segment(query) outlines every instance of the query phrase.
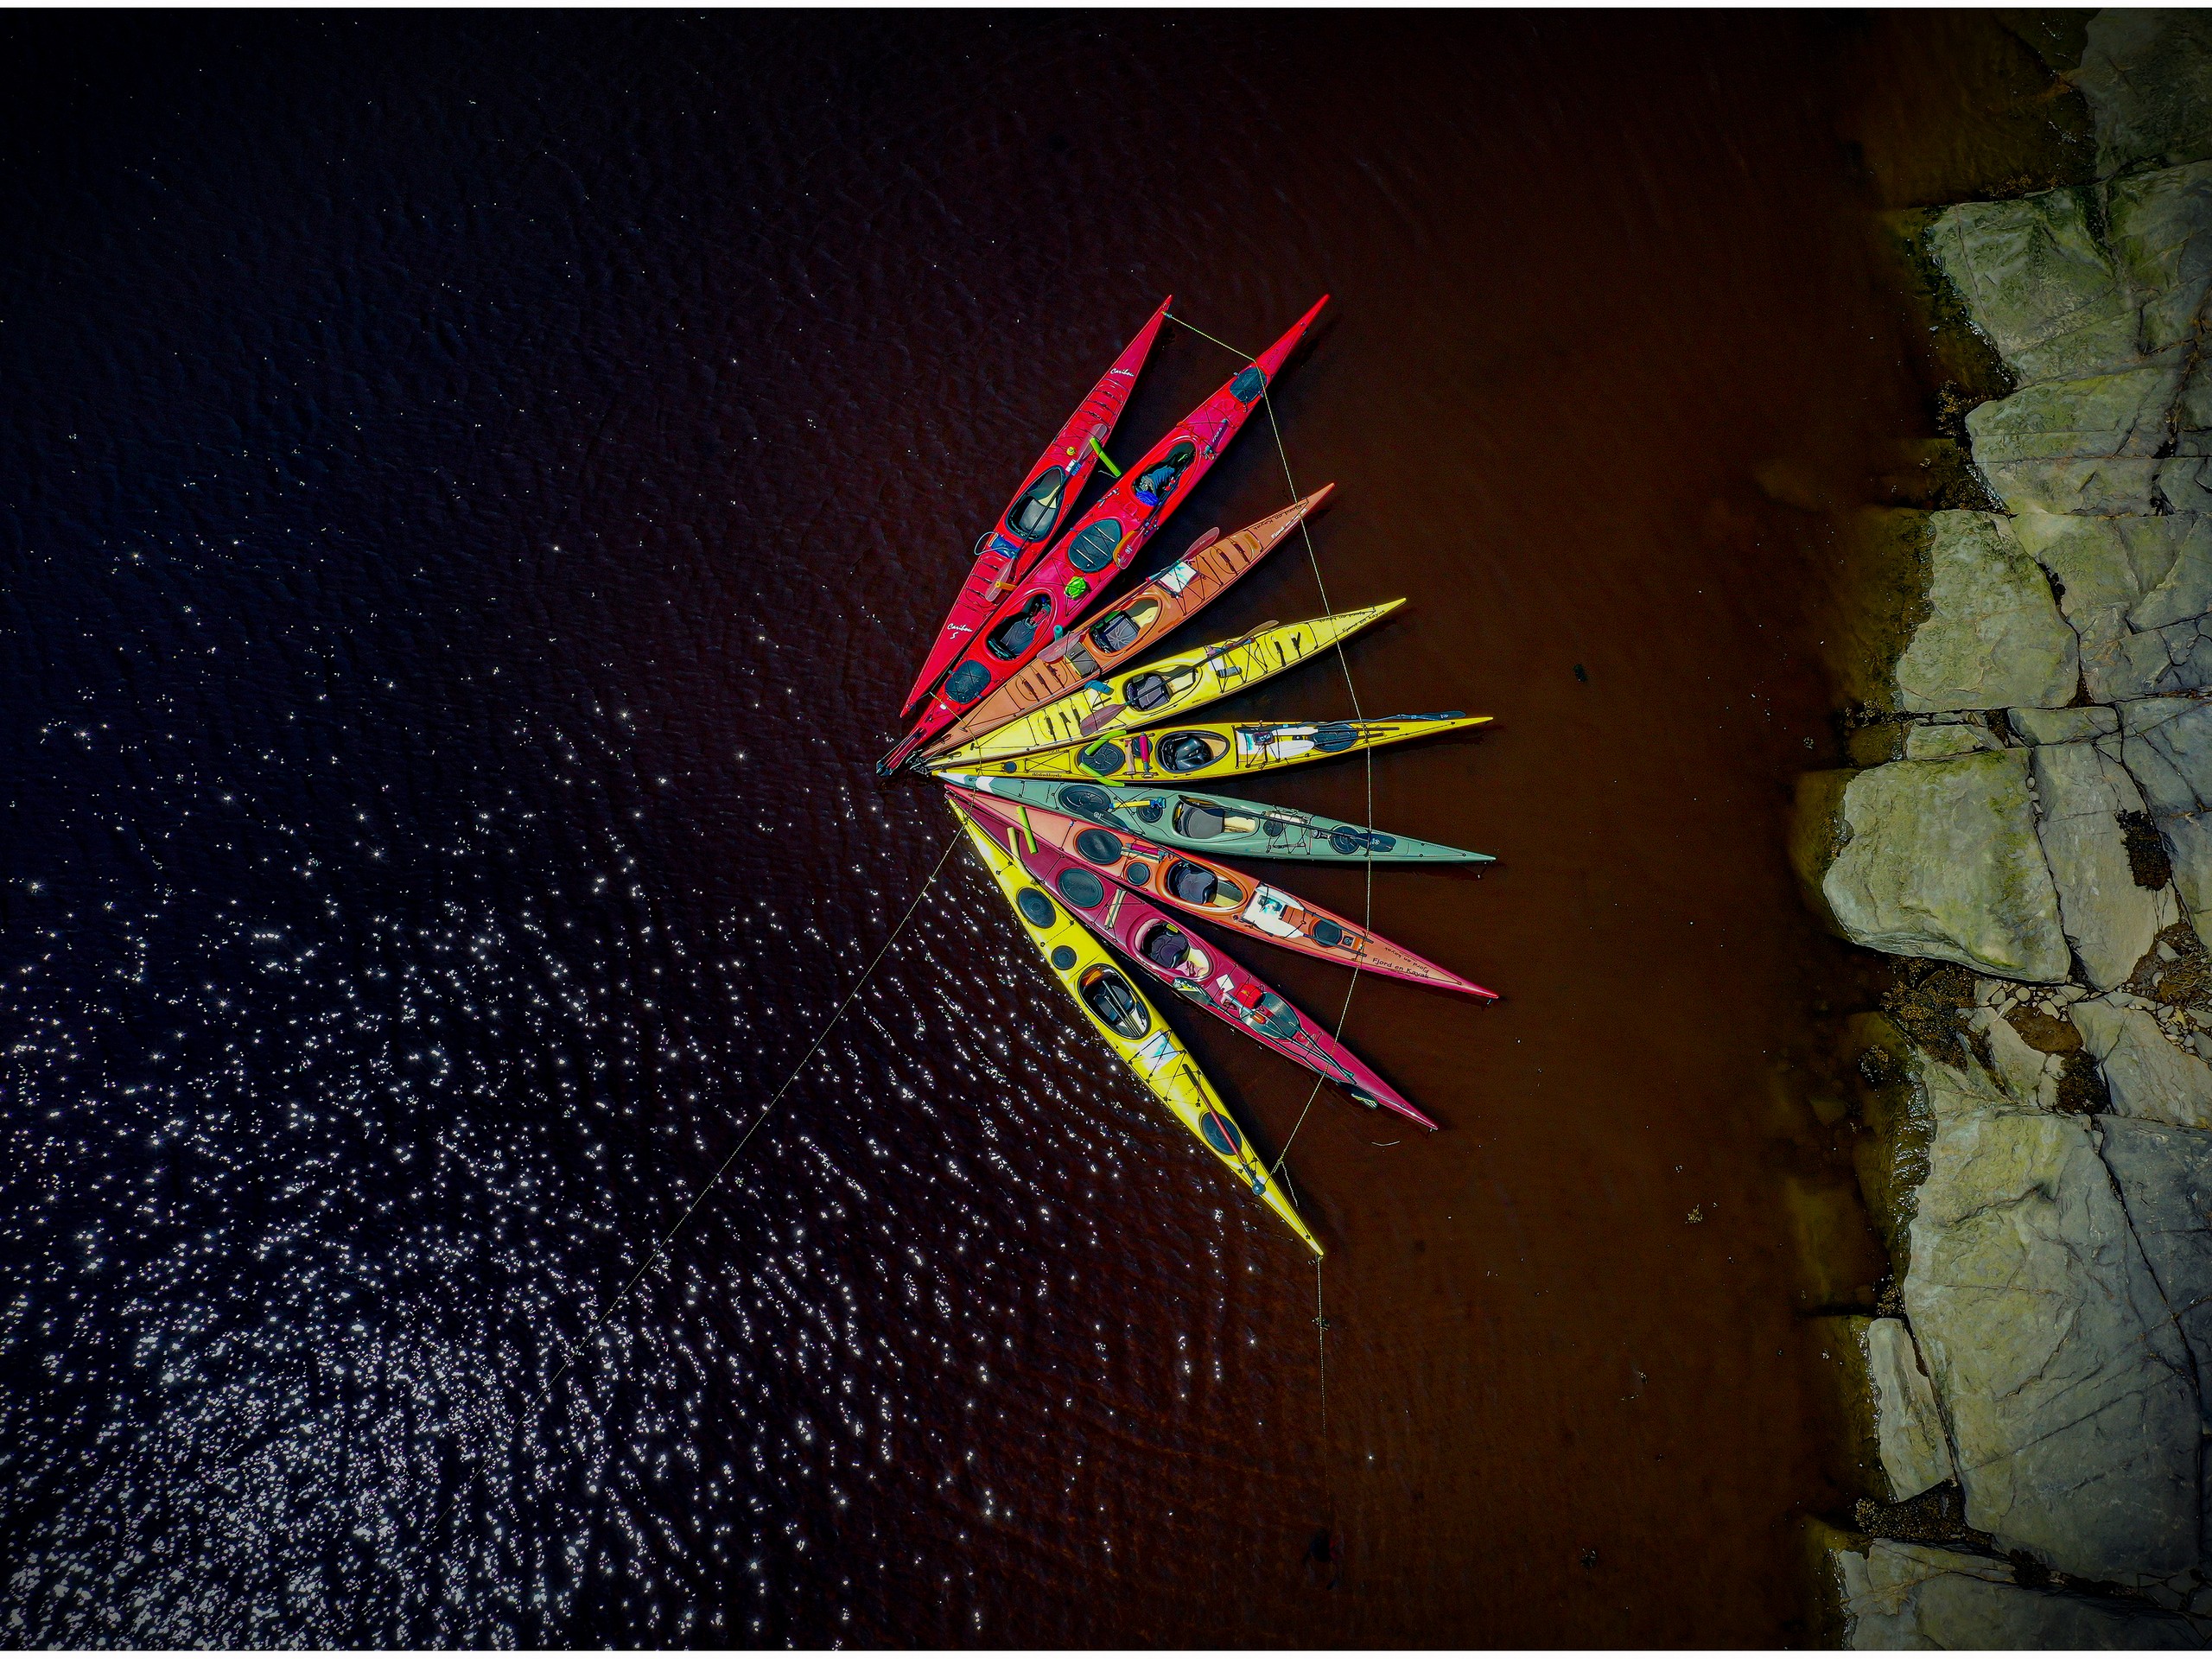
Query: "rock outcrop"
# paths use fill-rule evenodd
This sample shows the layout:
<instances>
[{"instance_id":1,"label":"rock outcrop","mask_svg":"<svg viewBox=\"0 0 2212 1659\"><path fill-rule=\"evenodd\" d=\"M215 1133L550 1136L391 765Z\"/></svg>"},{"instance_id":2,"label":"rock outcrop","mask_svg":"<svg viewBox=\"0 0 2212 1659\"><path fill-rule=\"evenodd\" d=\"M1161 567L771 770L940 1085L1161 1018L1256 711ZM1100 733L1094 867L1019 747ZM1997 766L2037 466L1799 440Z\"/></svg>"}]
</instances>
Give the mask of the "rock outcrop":
<instances>
[{"instance_id":1,"label":"rock outcrop","mask_svg":"<svg viewBox=\"0 0 2212 1659\"><path fill-rule=\"evenodd\" d=\"M2076 73L2097 133L2098 179L2007 201L1960 203L1928 220L1923 250L2012 382L1965 416L1974 470L2001 511L1884 515L1866 539L1878 621L1848 629L1865 659L1847 671L1865 718L1896 729L1882 764L1808 777L1801 789L1796 857L1808 891L1842 936L1874 950L1968 967L1976 986L1864 1027L1861 1186L1889 1238L1902 1317L1854 1320L1885 1498L1897 1512L1955 1480L1956 1549L1883 1535L1834 1543L1828 1551L1852 1646L2171 1647L2212 1641L2212 23L2190 12L2100 12Z\"/></svg>"},{"instance_id":2,"label":"rock outcrop","mask_svg":"<svg viewBox=\"0 0 2212 1659\"><path fill-rule=\"evenodd\" d=\"M2171 1614L2128 1600L2023 1587L2011 1563L1944 1549L1878 1538L1830 1551L1847 1646L1864 1649L2175 1649L2202 1646L2190 1624Z\"/></svg>"}]
</instances>

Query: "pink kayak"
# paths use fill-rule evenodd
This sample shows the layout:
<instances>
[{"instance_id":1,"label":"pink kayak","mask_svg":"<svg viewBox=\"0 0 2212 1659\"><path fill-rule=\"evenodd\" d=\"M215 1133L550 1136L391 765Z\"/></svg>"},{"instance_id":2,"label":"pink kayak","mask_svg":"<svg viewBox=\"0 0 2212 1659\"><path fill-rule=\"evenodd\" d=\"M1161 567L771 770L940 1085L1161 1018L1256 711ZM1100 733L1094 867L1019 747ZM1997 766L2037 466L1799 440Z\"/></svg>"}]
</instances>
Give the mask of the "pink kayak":
<instances>
[{"instance_id":1,"label":"pink kayak","mask_svg":"<svg viewBox=\"0 0 2212 1659\"><path fill-rule=\"evenodd\" d=\"M1297 324L1155 445L1071 526L1058 544L1014 587L949 671L907 736L877 764L879 774L888 777L986 695L1013 676L1095 604L1204 476L1250 416L1282 365L1327 301L1325 296Z\"/></svg>"},{"instance_id":2,"label":"pink kayak","mask_svg":"<svg viewBox=\"0 0 2212 1659\"><path fill-rule=\"evenodd\" d=\"M1111 880L1254 940L1383 976L1495 1001L1497 995L1388 939L1268 882L1258 881L1192 850L1166 849L1128 833L1111 831L1060 813L950 784L949 791L961 806L1007 817L1031 838L1088 865Z\"/></svg>"},{"instance_id":3,"label":"pink kayak","mask_svg":"<svg viewBox=\"0 0 2212 1659\"><path fill-rule=\"evenodd\" d=\"M976 545L973 565L902 708L902 715L922 700L1019 580L1045 552L1054 532L1079 497L1098 461L1166 316L1172 295L1131 340L1035 463L993 529L985 532Z\"/></svg>"},{"instance_id":4,"label":"pink kayak","mask_svg":"<svg viewBox=\"0 0 2212 1659\"><path fill-rule=\"evenodd\" d=\"M1093 931L1159 982L1277 1053L1336 1084L1362 1106L1387 1108L1432 1131L1438 1127L1326 1031L1244 968L1217 944L1201 943L1148 901L1126 887L1105 881L1088 866L1044 843L977 799L963 797L958 804L986 833L1013 854L1027 873Z\"/></svg>"}]
</instances>

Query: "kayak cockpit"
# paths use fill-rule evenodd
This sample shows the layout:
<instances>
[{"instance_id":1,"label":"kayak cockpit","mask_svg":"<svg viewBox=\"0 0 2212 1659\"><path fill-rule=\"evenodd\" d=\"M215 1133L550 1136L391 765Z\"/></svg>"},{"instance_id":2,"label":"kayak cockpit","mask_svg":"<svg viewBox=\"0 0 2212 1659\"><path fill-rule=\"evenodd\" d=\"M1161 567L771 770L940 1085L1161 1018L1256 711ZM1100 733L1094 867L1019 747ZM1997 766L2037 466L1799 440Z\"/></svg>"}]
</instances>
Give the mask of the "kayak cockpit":
<instances>
[{"instance_id":1,"label":"kayak cockpit","mask_svg":"<svg viewBox=\"0 0 2212 1659\"><path fill-rule=\"evenodd\" d=\"M1094 650L1103 654L1113 654L1128 650L1158 616L1161 607L1157 599L1147 598L1127 608L1116 608L1091 626L1085 636Z\"/></svg>"},{"instance_id":2,"label":"kayak cockpit","mask_svg":"<svg viewBox=\"0 0 2212 1659\"><path fill-rule=\"evenodd\" d=\"M995 628L986 639L987 649L1001 660L1014 662L1028 651L1040 628L1052 613L1053 601L1049 594L1039 592L1018 612Z\"/></svg>"},{"instance_id":3,"label":"kayak cockpit","mask_svg":"<svg viewBox=\"0 0 2212 1659\"><path fill-rule=\"evenodd\" d=\"M1006 531L1024 543L1035 543L1048 533L1058 518L1068 475L1065 468L1054 466L1039 477L1016 501L1005 518Z\"/></svg>"},{"instance_id":4,"label":"kayak cockpit","mask_svg":"<svg viewBox=\"0 0 2212 1659\"><path fill-rule=\"evenodd\" d=\"M1111 967L1099 965L1086 970L1078 980L1077 991L1086 1006L1101 1023L1128 1039L1141 1039L1150 1029L1151 1020L1143 1002L1121 975Z\"/></svg>"},{"instance_id":5,"label":"kayak cockpit","mask_svg":"<svg viewBox=\"0 0 2212 1659\"><path fill-rule=\"evenodd\" d=\"M1187 839L1200 840L1212 839L1224 835L1243 836L1253 834L1259 827L1259 821L1248 816L1226 812L1215 803L1183 798L1176 805L1172 824L1176 833Z\"/></svg>"},{"instance_id":6,"label":"kayak cockpit","mask_svg":"<svg viewBox=\"0 0 2212 1659\"><path fill-rule=\"evenodd\" d=\"M1212 970L1210 958L1181 930L1160 919L1146 924L1130 941L1138 955L1160 970L1185 980L1204 981Z\"/></svg>"},{"instance_id":7,"label":"kayak cockpit","mask_svg":"<svg viewBox=\"0 0 2212 1659\"><path fill-rule=\"evenodd\" d=\"M1185 667L1166 674L1147 670L1131 676L1122 685L1122 699L1128 706L1140 712L1153 712L1191 689L1198 681L1198 671L1193 667Z\"/></svg>"},{"instance_id":8,"label":"kayak cockpit","mask_svg":"<svg viewBox=\"0 0 2212 1659\"><path fill-rule=\"evenodd\" d=\"M1197 457L1197 447L1186 439L1175 443L1160 462L1144 471L1134 481L1133 493L1137 499L1149 507L1156 506L1175 490L1184 472Z\"/></svg>"},{"instance_id":9,"label":"kayak cockpit","mask_svg":"<svg viewBox=\"0 0 2212 1659\"><path fill-rule=\"evenodd\" d=\"M1192 861L1179 859L1170 861L1162 870L1160 878L1161 890L1182 903L1233 911L1243 903L1244 895L1236 883Z\"/></svg>"},{"instance_id":10,"label":"kayak cockpit","mask_svg":"<svg viewBox=\"0 0 2212 1659\"><path fill-rule=\"evenodd\" d=\"M1190 772L1199 771L1220 760L1229 753L1229 741L1212 732L1192 730L1173 733L1159 740L1154 751L1162 768L1171 772Z\"/></svg>"}]
</instances>

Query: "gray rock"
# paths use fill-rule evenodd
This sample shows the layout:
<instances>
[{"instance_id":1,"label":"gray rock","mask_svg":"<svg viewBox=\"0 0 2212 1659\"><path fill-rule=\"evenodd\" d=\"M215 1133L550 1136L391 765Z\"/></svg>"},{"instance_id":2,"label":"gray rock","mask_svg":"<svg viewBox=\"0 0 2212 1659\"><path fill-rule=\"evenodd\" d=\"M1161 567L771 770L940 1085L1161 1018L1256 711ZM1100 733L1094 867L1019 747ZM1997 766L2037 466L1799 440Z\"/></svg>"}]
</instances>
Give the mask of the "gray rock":
<instances>
[{"instance_id":1,"label":"gray rock","mask_svg":"<svg viewBox=\"0 0 2212 1659\"><path fill-rule=\"evenodd\" d=\"M1906 730L1903 758L1912 760L1940 759L1999 746L1988 733L1976 727L1961 723L1911 726Z\"/></svg>"},{"instance_id":2,"label":"gray rock","mask_svg":"<svg viewBox=\"0 0 2212 1659\"><path fill-rule=\"evenodd\" d=\"M2164 1298L2195 1359L2200 1401L2212 1410L2212 1136L2200 1129L2109 1117L2098 1119L2101 1154L2117 1185L2137 1238Z\"/></svg>"},{"instance_id":3,"label":"gray rock","mask_svg":"<svg viewBox=\"0 0 2212 1659\"><path fill-rule=\"evenodd\" d=\"M1928 616L1914 632L1894 669L1899 709L1917 713L2061 703L2069 701L2077 683L2078 639L2062 616L2043 570L2021 549L2005 518L1991 513L1946 511L1927 515Z\"/></svg>"},{"instance_id":4,"label":"gray rock","mask_svg":"<svg viewBox=\"0 0 2212 1659\"><path fill-rule=\"evenodd\" d=\"M2167 1038L2154 1014L2128 1001L2109 996L2079 1001L2068 1011L2088 1052L2098 1063L2115 1112L2124 1117L2212 1129L2212 1067Z\"/></svg>"},{"instance_id":5,"label":"gray rock","mask_svg":"<svg viewBox=\"0 0 2212 1659\"><path fill-rule=\"evenodd\" d=\"M1965 418L1976 461L1986 471L2013 461L2089 457L2153 457L2167 444L2169 416L2178 408L2188 358L2187 347L2177 346L2138 364L2105 372L2028 384L2006 398L1981 404Z\"/></svg>"},{"instance_id":6,"label":"gray rock","mask_svg":"<svg viewBox=\"0 0 2212 1659\"><path fill-rule=\"evenodd\" d=\"M1893 1503L1913 1497L1952 1478L1954 1471L1932 1385L1921 1365L1910 1332L1900 1319L1883 1318L1867 1321L1864 1339L1881 1463Z\"/></svg>"},{"instance_id":7,"label":"gray rock","mask_svg":"<svg viewBox=\"0 0 2212 1659\"><path fill-rule=\"evenodd\" d=\"M1893 762L1851 775L1839 791L1806 791L1807 810L1833 815L1826 826L1799 824L1800 867L1842 935L1858 943L1895 954L1939 957L2001 977L2056 982L2068 978L2070 950L2059 921L2057 894L2043 855L2027 790L2026 751L2007 749L1931 760Z\"/></svg>"},{"instance_id":8,"label":"gray rock","mask_svg":"<svg viewBox=\"0 0 2212 1659\"><path fill-rule=\"evenodd\" d=\"M2206 641L2205 613L2212 606L2212 518L2195 513L2144 518L2105 518L2026 512L2013 520L2013 531L2022 548L2054 577L2063 590L2060 607L2081 635L2081 671L2090 697L2107 702L2169 694L2212 683L2212 645Z\"/></svg>"},{"instance_id":9,"label":"gray rock","mask_svg":"<svg viewBox=\"0 0 2212 1659\"><path fill-rule=\"evenodd\" d=\"M1956 1106L1938 1115L1911 1227L1903 1299L1951 1432L1969 1524L2074 1576L2133 1584L2160 1583L2198 1564L2201 1413L2186 1350L2085 1119L1965 1103L1970 1092L1955 1090Z\"/></svg>"},{"instance_id":10,"label":"gray rock","mask_svg":"<svg viewBox=\"0 0 2212 1659\"><path fill-rule=\"evenodd\" d=\"M1872 1539L1862 1548L1834 1549L1830 1555L1844 1620L1843 1646L1861 1650L1923 1649L2084 1650L2191 1649L2202 1645L2189 1623L2177 1617L2135 1603L2021 1587L2009 1561L1885 1539Z\"/></svg>"},{"instance_id":11,"label":"gray rock","mask_svg":"<svg viewBox=\"0 0 2212 1659\"><path fill-rule=\"evenodd\" d=\"M2013 733L2024 742L2031 745L2067 742L2117 734L2120 726L2117 713L2109 708L2092 706L2059 709L2013 709L2007 715Z\"/></svg>"},{"instance_id":12,"label":"gray rock","mask_svg":"<svg viewBox=\"0 0 2212 1659\"><path fill-rule=\"evenodd\" d=\"M2192 455L2170 458L2098 457L1976 463L1995 492L2014 512L2109 514L2212 511L2212 463Z\"/></svg>"},{"instance_id":13,"label":"gray rock","mask_svg":"<svg viewBox=\"0 0 2212 1659\"><path fill-rule=\"evenodd\" d=\"M2092 985L2106 990L2126 982L2162 928L2179 919L2178 905L2171 895L2137 886L2118 814L2144 810L2144 800L2124 766L2105 756L2092 741L2037 746L2031 752L2039 806L2039 832L2043 849L2057 892L2062 925Z\"/></svg>"},{"instance_id":14,"label":"gray rock","mask_svg":"<svg viewBox=\"0 0 2212 1659\"><path fill-rule=\"evenodd\" d=\"M2153 352L2189 340L2196 329L2208 282L2212 282L2212 162L2198 163L2114 181L2105 189L2109 244L2120 278L2140 300L2139 333L2143 349Z\"/></svg>"},{"instance_id":15,"label":"gray rock","mask_svg":"<svg viewBox=\"0 0 2212 1659\"><path fill-rule=\"evenodd\" d=\"M2212 817L2192 815L2162 816L2157 822L2174 871L2174 889L2201 942L2212 950Z\"/></svg>"},{"instance_id":16,"label":"gray rock","mask_svg":"<svg viewBox=\"0 0 2212 1659\"><path fill-rule=\"evenodd\" d=\"M2119 746L2120 758L2139 785L2152 811L2161 817L2197 814L2212 806L2212 702L2169 696L2133 701L2120 705L2123 735Z\"/></svg>"},{"instance_id":17,"label":"gray rock","mask_svg":"<svg viewBox=\"0 0 2212 1659\"><path fill-rule=\"evenodd\" d=\"M2166 167L2212 156L2212 20L2201 11L2167 10L2104 10L2089 21L2083 60L2071 78L2088 102L2098 137L2097 172L2106 176L2145 163Z\"/></svg>"},{"instance_id":18,"label":"gray rock","mask_svg":"<svg viewBox=\"0 0 2212 1659\"><path fill-rule=\"evenodd\" d=\"M1929 230L1929 249L2008 367L2023 382L2081 374L2132 363L2138 359L2138 305L2134 283L2096 232L2105 206L2101 186L2055 189L2016 200L1961 203L1941 213Z\"/></svg>"}]
</instances>

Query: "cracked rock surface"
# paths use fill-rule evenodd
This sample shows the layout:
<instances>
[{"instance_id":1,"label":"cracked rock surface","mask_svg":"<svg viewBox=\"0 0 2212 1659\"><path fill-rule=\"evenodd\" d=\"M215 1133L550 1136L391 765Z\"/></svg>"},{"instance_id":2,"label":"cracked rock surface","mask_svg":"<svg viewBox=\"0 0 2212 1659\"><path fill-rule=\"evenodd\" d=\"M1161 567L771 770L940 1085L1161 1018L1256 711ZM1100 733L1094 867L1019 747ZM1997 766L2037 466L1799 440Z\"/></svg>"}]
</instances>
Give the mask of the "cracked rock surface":
<instances>
[{"instance_id":1,"label":"cracked rock surface","mask_svg":"<svg viewBox=\"0 0 2212 1659\"><path fill-rule=\"evenodd\" d=\"M2090 20L2076 85L2094 123L2098 179L2011 200L1959 203L1927 219L1923 251L2012 381L1964 416L1974 470L1997 511L1880 514L1866 541L1886 620L1859 632L1859 718L1891 729L1885 763L1803 780L1796 855L1808 893L1845 938L1913 959L1895 1021L1871 1017L1859 1173L1895 1262L1894 1297L1864 1326L1865 1385L1892 1501L1948 1491L1966 1529L1952 1549L1898 1537L1856 1537L1829 1547L1849 1644L1860 1647L2169 1647L2212 1644L2212 1512L2204 1449L2212 1423L2212 20L2195 12L2101 12ZM1973 969L1974 988L1935 995L1932 959Z\"/></svg>"}]
</instances>

